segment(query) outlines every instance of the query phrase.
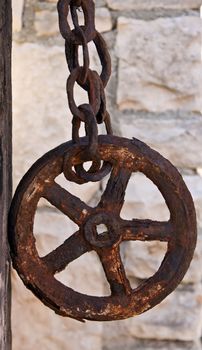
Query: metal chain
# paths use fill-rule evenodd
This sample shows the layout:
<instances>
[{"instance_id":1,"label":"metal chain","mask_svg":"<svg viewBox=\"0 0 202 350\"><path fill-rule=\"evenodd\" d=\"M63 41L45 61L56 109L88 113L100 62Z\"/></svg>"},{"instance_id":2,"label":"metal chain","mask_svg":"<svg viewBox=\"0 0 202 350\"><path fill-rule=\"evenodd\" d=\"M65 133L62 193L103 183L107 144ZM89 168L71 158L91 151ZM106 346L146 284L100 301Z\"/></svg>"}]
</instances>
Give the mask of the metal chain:
<instances>
[{"instance_id":1,"label":"metal chain","mask_svg":"<svg viewBox=\"0 0 202 350\"><path fill-rule=\"evenodd\" d=\"M109 80L111 73L111 60L106 43L101 34L96 31L95 26L95 5L93 0L58 0L59 27L61 34L65 40L65 54L70 74L66 85L69 108L73 116L72 121L72 137L73 143L80 143L79 131L82 121L85 125L86 136L88 137L88 146L85 152L85 161L92 160L92 166L87 172L81 164L76 166L72 169L74 163L64 161L64 173L67 179L79 183L84 183L90 181L98 181L108 174L111 168L109 164L105 162L101 165L98 148L98 129L97 124L105 123L107 134L113 134L112 130L110 116L106 108L105 88ZM100 75L95 71L90 68L90 63L88 43L93 41L100 60L102 68ZM89 103L77 106L74 97L74 86L76 82L88 93ZM79 21L77 11L83 11L84 19L84 26L79 25ZM83 58L83 66L79 65L79 46L82 46ZM67 18L70 13L74 29L71 29Z\"/></svg>"}]
</instances>

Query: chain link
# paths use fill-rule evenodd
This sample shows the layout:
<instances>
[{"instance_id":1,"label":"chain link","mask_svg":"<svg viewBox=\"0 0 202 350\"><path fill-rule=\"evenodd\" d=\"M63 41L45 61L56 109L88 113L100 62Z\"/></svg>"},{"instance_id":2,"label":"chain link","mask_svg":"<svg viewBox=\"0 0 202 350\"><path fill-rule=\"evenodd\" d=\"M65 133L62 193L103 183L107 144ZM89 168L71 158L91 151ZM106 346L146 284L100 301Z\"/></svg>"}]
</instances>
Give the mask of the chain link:
<instances>
[{"instance_id":1,"label":"chain link","mask_svg":"<svg viewBox=\"0 0 202 350\"><path fill-rule=\"evenodd\" d=\"M99 156L98 145L98 124L104 123L108 134L113 134L112 130L110 116L106 108L105 88L109 80L111 73L111 60L106 43L101 34L96 31L95 26L95 8L94 1L90 0L58 0L59 27L61 34L65 40L65 54L70 74L67 80L67 94L69 107L73 116L72 121L72 142L78 144L81 140L79 134L82 121L84 123L86 135L88 138L88 146L85 152L85 161L92 161L92 165L87 172L84 168L83 163L74 167L69 158L67 163L64 159L64 173L67 179L79 183L84 183L90 181L99 181L110 172L111 166L106 162L102 163ZM90 63L88 43L93 42L97 51L98 56L102 67L100 75L94 70L90 69ZM87 92L89 103L77 106L74 97L74 88L76 82ZM78 10L83 12L84 18L84 25L79 25ZM82 46L83 62L83 66L79 65L79 46ZM74 29L70 29L69 19L70 14Z\"/></svg>"}]
</instances>

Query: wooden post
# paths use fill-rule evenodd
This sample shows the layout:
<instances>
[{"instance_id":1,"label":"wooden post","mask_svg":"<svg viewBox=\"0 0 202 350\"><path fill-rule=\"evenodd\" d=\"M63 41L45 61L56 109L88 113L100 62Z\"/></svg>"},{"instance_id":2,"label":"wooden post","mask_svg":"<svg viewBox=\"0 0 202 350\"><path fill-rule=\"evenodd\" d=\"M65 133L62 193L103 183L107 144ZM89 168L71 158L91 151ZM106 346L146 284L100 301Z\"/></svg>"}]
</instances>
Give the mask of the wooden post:
<instances>
[{"instance_id":1,"label":"wooden post","mask_svg":"<svg viewBox=\"0 0 202 350\"><path fill-rule=\"evenodd\" d=\"M11 342L10 309L10 294L11 290L10 283L10 263L7 239L7 217L11 198L12 186L12 171L11 160L12 152L12 117L11 94L11 51L12 29L11 0L0 0L0 350L11 350Z\"/></svg>"}]
</instances>

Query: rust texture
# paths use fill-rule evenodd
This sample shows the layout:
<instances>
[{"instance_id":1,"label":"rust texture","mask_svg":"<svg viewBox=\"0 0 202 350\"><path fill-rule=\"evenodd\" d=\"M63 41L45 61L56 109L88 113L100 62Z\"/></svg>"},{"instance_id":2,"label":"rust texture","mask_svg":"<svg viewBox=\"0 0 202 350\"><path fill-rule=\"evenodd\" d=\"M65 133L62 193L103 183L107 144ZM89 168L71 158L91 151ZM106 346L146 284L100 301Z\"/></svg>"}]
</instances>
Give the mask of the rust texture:
<instances>
[{"instance_id":1,"label":"rust texture","mask_svg":"<svg viewBox=\"0 0 202 350\"><path fill-rule=\"evenodd\" d=\"M113 136L109 114L107 110L104 89L110 77L111 65L106 45L100 34L96 32L94 22L94 3L90 0L71 1L67 0L59 0L58 5L60 31L66 42L65 48L70 75L67 81L67 93L69 105L72 115L72 141L63 144L46 154L34 164L21 181L14 196L9 217L9 239L13 264L26 286L45 304L61 315L71 317L81 321L90 320L106 321L124 319L144 312L155 306L177 287L187 270L192 259L196 242L196 218L194 206L191 196L180 174L172 164L158 153L137 139L130 140ZM170 219L166 222L136 219L124 220L120 215L128 182L133 172L143 172L158 188L162 194L170 212ZM33 233L34 219L40 197L44 198L78 225L78 230L60 246L44 257L38 256ZM131 240L167 242L167 252L158 271L150 278L133 290L127 278L120 254L120 243ZM98 255L111 290L110 295L101 297L84 295L64 285L56 279L55 275L80 256L94 250ZM62 172L67 180L81 184L91 181L98 181L110 174L106 187L97 206L92 208L57 184L56 179ZM94 41L102 66L101 75L89 68L88 41ZM89 103L77 106L74 99L74 86L76 82L88 93ZM77 12L78 5L83 9L85 25L79 26ZM106 135L99 136L97 126L100 122L106 125ZM78 51L79 44L83 49L83 66L79 66ZM82 122L85 126L86 135L83 139L78 134ZM74 29L70 29L67 19L68 12L71 12ZM106 225L106 232L98 234L97 227L101 224ZM91 161L93 166L87 171L83 168L86 161Z\"/></svg>"}]
</instances>

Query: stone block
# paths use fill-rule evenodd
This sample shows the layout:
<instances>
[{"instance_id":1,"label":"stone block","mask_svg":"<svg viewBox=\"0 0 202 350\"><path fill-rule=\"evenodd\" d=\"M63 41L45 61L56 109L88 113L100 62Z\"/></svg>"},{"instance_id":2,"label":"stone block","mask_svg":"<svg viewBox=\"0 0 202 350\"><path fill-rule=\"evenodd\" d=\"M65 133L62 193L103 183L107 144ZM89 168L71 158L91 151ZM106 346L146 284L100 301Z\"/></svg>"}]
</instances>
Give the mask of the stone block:
<instances>
[{"instance_id":1,"label":"stone block","mask_svg":"<svg viewBox=\"0 0 202 350\"><path fill-rule=\"evenodd\" d=\"M139 316L123 321L119 321L105 326L104 330L107 341L107 343L112 344L116 342L118 345L124 339L128 340L137 338L142 339L167 340L172 341L195 341L199 340L201 336L202 316L202 305L201 301L202 295L201 285L191 286L184 290L178 287L178 289L170 295L160 304L151 310ZM198 348L189 342L187 348L194 350ZM170 346L171 349L178 349L177 347ZM170 349L164 345L163 349ZM179 350L183 347L179 344ZM125 348L128 345L125 341ZM142 347L143 349L147 349L147 347ZM150 350L153 346L149 347ZM128 347L132 350L133 348Z\"/></svg>"},{"instance_id":2,"label":"stone block","mask_svg":"<svg viewBox=\"0 0 202 350\"><path fill-rule=\"evenodd\" d=\"M74 223L67 217L63 214L51 208L39 208L36 213L34 220L34 233L36 236L36 240L39 237L48 237L50 241L52 236L53 238L52 244L53 245L55 242L56 246L63 243L65 239L66 239L73 233L78 230L78 226ZM39 244L41 248L43 254L47 253L45 250L45 245L43 239L39 238L41 243ZM50 249L53 248L50 243L47 243L47 249L49 249L48 246L50 244Z\"/></svg>"},{"instance_id":3,"label":"stone block","mask_svg":"<svg viewBox=\"0 0 202 350\"><path fill-rule=\"evenodd\" d=\"M201 338L202 314L202 308L201 301L202 295L201 284L196 287L190 287L191 290L183 291L179 289L174 292L159 305L154 309L143 315L138 318L134 318L129 321L129 326L128 330L130 334L139 338L142 338L174 340L193 341Z\"/></svg>"},{"instance_id":4,"label":"stone block","mask_svg":"<svg viewBox=\"0 0 202 350\"><path fill-rule=\"evenodd\" d=\"M137 242L128 242L124 244L123 248L124 264L128 278L132 281L135 279L145 279L149 278L156 273L162 262L166 252L167 248L167 244L160 242ZM182 282L182 283L186 284L193 283L200 283L202 276L202 272L199 266L202 266L202 232L198 231L198 237L197 244L193 259L189 268Z\"/></svg>"},{"instance_id":5,"label":"stone block","mask_svg":"<svg viewBox=\"0 0 202 350\"><path fill-rule=\"evenodd\" d=\"M202 178L202 168L198 168L197 171L197 172Z\"/></svg>"},{"instance_id":6,"label":"stone block","mask_svg":"<svg viewBox=\"0 0 202 350\"><path fill-rule=\"evenodd\" d=\"M121 213L122 218L127 219L137 218L141 219L162 220L169 220L169 212L164 199L161 194L153 183L143 175L140 173L136 173L132 175L132 176L127 187L125 198L125 202L123 207Z\"/></svg>"},{"instance_id":7,"label":"stone block","mask_svg":"<svg viewBox=\"0 0 202 350\"><path fill-rule=\"evenodd\" d=\"M161 153L166 158L170 160L173 164L179 168L190 169L194 169L202 167L202 140L201 136L202 132L202 116L199 114L193 115L195 114L189 115L184 112L181 118L171 112L169 112L162 116L156 116L152 114L148 116L138 116L134 113L129 115L126 114L120 115L119 122L122 135L131 139L134 137L141 140L146 143L151 147Z\"/></svg>"},{"instance_id":8,"label":"stone block","mask_svg":"<svg viewBox=\"0 0 202 350\"><path fill-rule=\"evenodd\" d=\"M96 7L101 7L106 5L106 0L97 0L96 3Z\"/></svg>"},{"instance_id":9,"label":"stone block","mask_svg":"<svg viewBox=\"0 0 202 350\"><path fill-rule=\"evenodd\" d=\"M139 219L147 219L163 221L169 219L169 212L164 199L154 184L141 173L136 173L131 178L127 187L124 204L121 213L121 218L130 220L134 218ZM167 244L162 242L144 242L136 241L132 242L122 243L122 255L127 275L131 281L131 283L136 283L136 279L145 279L150 277L158 270L167 250ZM198 238L195 253L189 269L186 274L183 280L183 284L198 283L202 280L202 271L198 267L202 265L202 221L201 217L202 209L202 178L197 175L185 175L184 180L193 197L196 209L198 224ZM103 186L105 189L106 183L104 180Z\"/></svg>"},{"instance_id":10,"label":"stone block","mask_svg":"<svg viewBox=\"0 0 202 350\"><path fill-rule=\"evenodd\" d=\"M95 22L96 30L101 33L107 32L111 30L112 28L112 20L110 12L108 8L101 6L103 7L99 7L99 4L96 3L95 12ZM84 24L84 18L82 10L81 12L78 12L79 23L82 24Z\"/></svg>"},{"instance_id":11,"label":"stone block","mask_svg":"<svg viewBox=\"0 0 202 350\"><path fill-rule=\"evenodd\" d=\"M94 348L97 350L102 350L102 324L97 322L92 323L88 322L84 324L77 321L59 316L45 306L29 291L24 286L15 272L12 272L12 282L13 294L12 305L12 322L13 344L13 348L16 350L33 350L37 343L37 346L44 350L56 350L54 349L67 350L77 349L86 350L91 350Z\"/></svg>"},{"instance_id":12,"label":"stone block","mask_svg":"<svg viewBox=\"0 0 202 350\"><path fill-rule=\"evenodd\" d=\"M36 35L39 36L46 36L59 35L58 19L58 15L56 11L52 12L47 10L43 10L41 11L36 11L35 16L35 25Z\"/></svg>"},{"instance_id":13,"label":"stone block","mask_svg":"<svg viewBox=\"0 0 202 350\"><path fill-rule=\"evenodd\" d=\"M134 218L159 220L161 221L169 219L169 213L164 200L160 193L150 180L147 179L144 175L137 173L131 178L126 192L125 201L121 214L122 218L130 219ZM123 248L124 263L125 263L127 274L129 278L136 278L143 279L151 277L159 268L167 249L167 244L162 242L132 242L124 243ZM189 269L184 278L183 283L199 283L202 278L202 271L198 267L202 265L202 234L201 230L202 224L201 216L202 210L202 178L199 176L193 176L185 175L184 180L192 194L195 204L197 215L199 228L197 245L194 256Z\"/></svg>"},{"instance_id":14,"label":"stone block","mask_svg":"<svg viewBox=\"0 0 202 350\"><path fill-rule=\"evenodd\" d=\"M59 35L58 19L58 15L57 11L42 10L40 11L36 11L35 16L35 27L36 33L38 37L45 36L50 36ZM112 28L112 21L110 12L107 8L103 7L98 7L100 8L96 8L95 15L95 19L96 29L100 32L106 32L111 30ZM78 16L81 24L83 24L83 14L82 12L78 12ZM69 18L70 22L71 24L71 20Z\"/></svg>"},{"instance_id":15,"label":"stone block","mask_svg":"<svg viewBox=\"0 0 202 350\"><path fill-rule=\"evenodd\" d=\"M37 44L26 43L21 45L14 43L13 48L13 142L14 158L14 189L22 176L35 161L46 152L71 138L71 121L72 117L69 111L66 94L66 80L69 74L65 60L64 48L56 46L47 47ZM82 197L82 192L84 200L88 201L99 188L99 183L93 183L82 186L69 184L61 178L57 180L69 190ZM87 95L79 88L75 91L76 101L78 104L87 102Z\"/></svg>"},{"instance_id":16,"label":"stone block","mask_svg":"<svg viewBox=\"0 0 202 350\"><path fill-rule=\"evenodd\" d=\"M186 183L192 195L195 205L197 217L197 219L199 227L202 227L202 179L201 177L196 175L197 176L184 176L185 183Z\"/></svg>"},{"instance_id":17,"label":"stone block","mask_svg":"<svg viewBox=\"0 0 202 350\"><path fill-rule=\"evenodd\" d=\"M163 0L143 0L145 1L137 0L129 0L125 1L119 0L107 0L107 2L108 6L114 10L120 10L118 11L127 10L151 10L160 8L163 9L182 9L180 10L187 9L199 9L201 5L201 1L199 0L181 0L177 1L173 0L169 1Z\"/></svg>"},{"instance_id":18,"label":"stone block","mask_svg":"<svg viewBox=\"0 0 202 350\"><path fill-rule=\"evenodd\" d=\"M161 18L151 21L136 20L123 17L119 17L118 22L118 32L116 44L116 52L119 59L119 77L117 95L117 102L120 110L125 110L129 109L159 112L170 110L177 110L200 111L202 106L202 100L200 90L202 78L202 74L200 58L201 42L201 20L197 17L188 17L165 18Z\"/></svg>"},{"instance_id":19,"label":"stone block","mask_svg":"<svg viewBox=\"0 0 202 350\"><path fill-rule=\"evenodd\" d=\"M99 8L96 8L95 15L95 22L97 31L102 32L100 33L110 31L112 28L112 21L110 12L107 8L103 7Z\"/></svg>"},{"instance_id":20,"label":"stone block","mask_svg":"<svg viewBox=\"0 0 202 350\"><path fill-rule=\"evenodd\" d=\"M13 48L13 135L14 157L14 179L16 184L24 173L31 165L35 160L49 150L70 138L69 128L66 129L68 112L65 88L67 72L66 64L62 48L54 46L52 47L46 47L36 44L26 43L21 45L14 43Z\"/></svg>"},{"instance_id":21,"label":"stone block","mask_svg":"<svg viewBox=\"0 0 202 350\"><path fill-rule=\"evenodd\" d=\"M68 265L66 269L58 274L54 275L56 279L78 292L85 294L97 296L102 296L107 292L105 285L105 278L102 266L96 253L95 252L91 252L85 254ZM64 240L63 239L61 243L61 237L51 236L47 234L43 235L36 235L36 240L37 248L40 254L40 256L44 256L53 250L61 244ZM75 231L68 230L68 226L67 225L67 233L65 239ZM54 224L52 221L52 227Z\"/></svg>"},{"instance_id":22,"label":"stone block","mask_svg":"<svg viewBox=\"0 0 202 350\"><path fill-rule=\"evenodd\" d=\"M202 348L200 341L196 342L183 342L163 341L141 340L134 339L134 338L125 337L116 341L117 340L110 342L106 342L105 340L103 350L121 350L124 348L128 350L181 350L201 350Z\"/></svg>"},{"instance_id":23,"label":"stone block","mask_svg":"<svg viewBox=\"0 0 202 350\"><path fill-rule=\"evenodd\" d=\"M121 214L123 218L127 219L138 218L142 219L163 220L169 220L169 212L164 199L161 194L153 183L143 175L139 173L135 173L131 178L128 185L126 192L125 201ZM186 184L192 195L195 205L197 213L198 223L201 228L202 226L202 221L201 217L202 207L202 178L197 175L185 175L184 180Z\"/></svg>"},{"instance_id":24,"label":"stone block","mask_svg":"<svg viewBox=\"0 0 202 350\"><path fill-rule=\"evenodd\" d=\"M13 24L13 32L19 32L22 28L22 17L24 2L24 0L13 0L12 2L12 6Z\"/></svg>"},{"instance_id":25,"label":"stone block","mask_svg":"<svg viewBox=\"0 0 202 350\"><path fill-rule=\"evenodd\" d=\"M96 0L96 5L97 7L101 7L105 5L106 4L106 0ZM45 0L48 2L53 3L57 3L57 0Z\"/></svg>"},{"instance_id":26,"label":"stone block","mask_svg":"<svg viewBox=\"0 0 202 350\"><path fill-rule=\"evenodd\" d=\"M17 275L16 272L12 271L12 288L13 292L12 311L13 346L15 350L32 350L36 344L42 349L49 350L53 350L57 349L66 350L74 349L91 350L94 348L97 350L102 350L102 323L94 322L87 322L83 324L77 321L59 316L45 306L29 291L24 286ZM104 275L101 264L97 257L96 253L88 253L73 262L62 272L55 275L55 278L78 292L91 295L103 295L105 291L105 284ZM69 236L77 229L65 216L49 210L40 209L35 218L34 230L36 241L36 245L40 256L44 256L61 244Z\"/></svg>"}]
</instances>

